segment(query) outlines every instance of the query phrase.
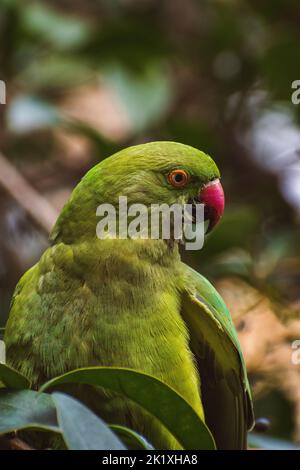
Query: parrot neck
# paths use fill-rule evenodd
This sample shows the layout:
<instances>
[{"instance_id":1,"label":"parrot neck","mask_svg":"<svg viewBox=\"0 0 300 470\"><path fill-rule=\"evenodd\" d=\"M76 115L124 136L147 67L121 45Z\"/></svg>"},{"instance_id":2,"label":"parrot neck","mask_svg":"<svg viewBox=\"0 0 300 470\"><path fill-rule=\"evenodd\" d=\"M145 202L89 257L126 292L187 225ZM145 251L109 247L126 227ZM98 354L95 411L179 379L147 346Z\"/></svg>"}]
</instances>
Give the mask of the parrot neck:
<instances>
[{"instance_id":1,"label":"parrot neck","mask_svg":"<svg viewBox=\"0 0 300 470\"><path fill-rule=\"evenodd\" d=\"M167 268L175 265L180 262L178 243L173 241L144 239L135 240L129 239L122 240L118 239L112 240L96 240L95 245L99 264L106 263L108 258L112 264L122 261L124 265L128 264L143 265L149 264L153 267L158 266Z\"/></svg>"},{"instance_id":2,"label":"parrot neck","mask_svg":"<svg viewBox=\"0 0 300 470\"><path fill-rule=\"evenodd\" d=\"M72 246L73 256L76 261L77 268L81 265L84 273L86 283L95 291L99 292L104 285L103 295L107 295L108 290L112 290L109 297L116 297L116 289L119 289L118 294L123 293L125 302L128 302L128 291L132 290L142 292L145 288L143 295L151 289L154 291L161 287L161 283L168 284L174 284L174 289L178 290L180 283L182 266L177 243L171 244L161 240L97 240L93 242L83 242ZM139 302L140 296L135 294L135 297Z\"/></svg>"}]
</instances>

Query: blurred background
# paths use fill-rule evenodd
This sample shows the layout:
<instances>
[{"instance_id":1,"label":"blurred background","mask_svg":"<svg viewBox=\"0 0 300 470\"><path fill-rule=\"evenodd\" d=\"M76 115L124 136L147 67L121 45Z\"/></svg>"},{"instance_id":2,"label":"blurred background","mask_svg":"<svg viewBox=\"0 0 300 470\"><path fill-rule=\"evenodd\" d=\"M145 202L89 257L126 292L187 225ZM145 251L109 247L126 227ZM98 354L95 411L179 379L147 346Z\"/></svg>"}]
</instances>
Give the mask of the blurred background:
<instances>
[{"instance_id":1,"label":"blurred background","mask_svg":"<svg viewBox=\"0 0 300 470\"><path fill-rule=\"evenodd\" d=\"M204 249L198 253L182 253L186 261L209 278L218 288L230 308L240 336L254 392L256 416L270 419L269 429L260 437L270 445L291 447L300 441L300 366L292 361L292 353L300 360L292 346L293 341L300 339L300 251L299 234L300 212L300 105L292 104L292 82L300 78L300 0L198 0L71 0L32 1L0 0L0 79L6 84L6 104L0 104L0 325L5 325L13 289L21 274L36 261L47 246L47 237L57 215L75 185L90 167L120 148L152 140L174 140L200 148L213 156L221 170L228 205L223 221L208 238ZM280 440L268 441L270 435Z\"/></svg>"}]
</instances>

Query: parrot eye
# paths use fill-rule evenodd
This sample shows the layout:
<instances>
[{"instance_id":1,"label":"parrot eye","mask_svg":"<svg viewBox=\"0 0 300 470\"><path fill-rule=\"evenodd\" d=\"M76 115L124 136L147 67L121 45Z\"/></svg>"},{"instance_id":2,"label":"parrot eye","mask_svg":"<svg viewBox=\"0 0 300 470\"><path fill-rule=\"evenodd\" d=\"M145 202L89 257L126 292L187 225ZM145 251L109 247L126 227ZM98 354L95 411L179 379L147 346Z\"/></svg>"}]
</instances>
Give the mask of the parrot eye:
<instances>
[{"instance_id":1,"label":"parrot eye","mask_svg":"<svg viewBox=\"0 0 300 470\"><path fill-rule=\"evenodd\" d=\"M179 169L175 169L177 170L172 170L168 175L168 180L169 182L173 187L180 188L184 187L188 182L190 178L188 174L185 170Z\"/></svg>"}]
</instances>

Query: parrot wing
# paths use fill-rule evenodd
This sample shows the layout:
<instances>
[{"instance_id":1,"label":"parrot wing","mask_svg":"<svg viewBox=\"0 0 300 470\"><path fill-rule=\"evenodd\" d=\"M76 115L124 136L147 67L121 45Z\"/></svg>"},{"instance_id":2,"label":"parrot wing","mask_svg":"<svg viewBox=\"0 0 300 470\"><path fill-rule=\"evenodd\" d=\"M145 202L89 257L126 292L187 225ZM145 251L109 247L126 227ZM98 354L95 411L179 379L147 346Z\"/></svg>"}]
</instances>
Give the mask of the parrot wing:
<instances>
[{"instance_id":1,"label":"parrot wing","mask_svg":"<svg viewBox=\"0 0 300 470\"><path fill-rule=\"evenodd\" d=\"M188 327L190 335L190 346L195 356L201 381L201 394L205 415L205 420L214 435L218 449L245 449L247 445L247 430L253 426L254 421L251 394L244 361L236 331L229 312L222 298L211 284L201 275L184 264L185 276L185 286L182 299L182 316Z\"/></svg>"}]
</instances>

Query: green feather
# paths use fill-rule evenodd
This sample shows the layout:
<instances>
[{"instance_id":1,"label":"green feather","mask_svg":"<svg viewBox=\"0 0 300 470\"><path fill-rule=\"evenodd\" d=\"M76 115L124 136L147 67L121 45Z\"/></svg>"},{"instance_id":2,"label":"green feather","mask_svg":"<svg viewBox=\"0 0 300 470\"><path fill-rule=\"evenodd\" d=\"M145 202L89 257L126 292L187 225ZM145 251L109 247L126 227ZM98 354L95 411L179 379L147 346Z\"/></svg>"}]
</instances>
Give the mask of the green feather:
<instances>
[{"instance_id":1,"label":"green feather","mask_svg":"<svg viewBox=\"0 0 300 470\"><path fill-rule=\"evenodd\" d=\"M237 449L246 448L247 431L253 426L254 422L251 394L244 361L236 331L229 312L223 300L209 281L189 267L184 264L186 273L185 292L183 296L182 314L191 332L191 347L197 360L202 386L202 397L207 422L214 435L218 448L224 449Z\"/></svg>"},{"instance_id":2,"label":"green feather","mask_svg":"<svg viewBox=\"0 0 300 470\"><path fill-rule=\"evenodd\" d=\"M210 397L201 395L216 374L228 374L232 369L232 377L228 383L240 401L234 406L226 388L218 387L230 407L224 415L224 426L215 431L224 447L244 447L247 412L244 406L248 388L244 366L235 331L225 306L211 286L202 277L198 278L181 263L177 243L167 243L162 240L99 240L96 236L96 207L104 201L116 205L119 195L128 195L129 202L158 203L187 200L197 194L202 185L220 175L212 159L202 152L191 147L171 142L157 142L129 148L105 160L91 169L78 185L60 215L51 235L52 246L44 253L39 262L22 277L15 291L5 335L8 363L28 377L36 388L49 379L76 368L95 365L129 367L156 376L179 392L204 420ZM123 397L99 389L77 386L70 391L110 423L127 426L143 435L158 449L177 449L179 444L157 420ZM190 184L184 190L172 188L165 175L173 168L183 168L191 174ZM197 355L201 349L209 352L214 362L207 361L202 364L208 369L203 371ZM232 426L233 430L229 438L222 441L223 428ZM220 356L220 351L228 351L225 362ZM211 401L215 401L218 392L214 388ZM235 436L238 428L241 436Z\"/></svg>"}]
</instances>

